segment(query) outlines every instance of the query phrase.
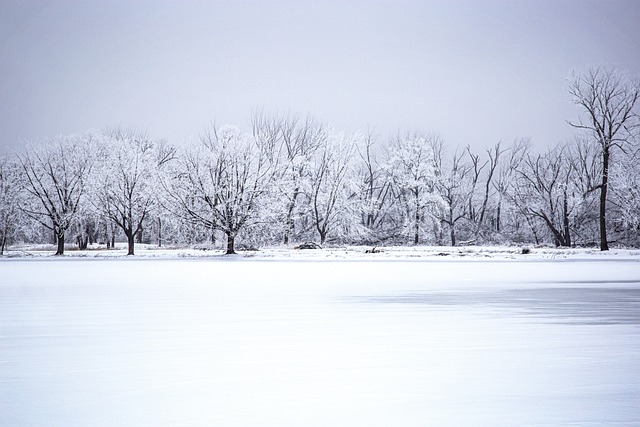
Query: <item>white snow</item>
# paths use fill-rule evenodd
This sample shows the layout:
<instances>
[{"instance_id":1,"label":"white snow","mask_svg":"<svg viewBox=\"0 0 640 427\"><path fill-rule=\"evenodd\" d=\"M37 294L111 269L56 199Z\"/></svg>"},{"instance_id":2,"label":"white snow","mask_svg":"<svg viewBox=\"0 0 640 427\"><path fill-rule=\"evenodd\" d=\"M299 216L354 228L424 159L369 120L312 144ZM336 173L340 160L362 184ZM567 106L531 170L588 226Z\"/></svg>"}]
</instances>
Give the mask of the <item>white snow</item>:
<instances>
[{"instance_id":1,"label":"white snow","mask_svg":"<svg viewBox=\"0 0 640 427\"><path fill-rule=\"evenodd\" d=\"M366 253L374 248L370 246L354 246L330 247L314 250L296 250L287 246L261 248L255 251L247 251L237 250L238 254L233 257L225 256L223 251L206 245L193 247L161 247L145 244L135 244L135 258L154 258L171 259L200 258L228 260L232 258L249 258L257 260L381 260L436 260L440 261L459 260L514 260L521 261L569 259L573 260L622 259L640 260L640 249L620 249L614 248L604 253L595 248L569 248L518 246L458 246L454 247L442 246L392 246L376 247L376 253ZM92 244L88 250L79 251L73 246L67 246L64 257L69 258L125 258L127 253L127 243L116 243L116 249L106 250L105 245ZM5 258L51 258L57 249L54 245L15 245L5 252ZM530 253L522 254L523 249L528 249Z\"/></svg>"},{"instance_id":2,"label":"white snow","mask_svg":"<svg viewBox=\"0 0 640 427\"><path fill-rule=\"evenodd\" d=\"M459 426L640 425L640 261L633 251L604 255L589 252L521 255L515 251L461 256L432 254L429 249L387 249L381 254L365 254L358 247L317 251L275 250L233 257L166 252L140 257L53 257L37 255L0 260L0 425L5 426L259 426Z\"/></svg>"}]
</instances>

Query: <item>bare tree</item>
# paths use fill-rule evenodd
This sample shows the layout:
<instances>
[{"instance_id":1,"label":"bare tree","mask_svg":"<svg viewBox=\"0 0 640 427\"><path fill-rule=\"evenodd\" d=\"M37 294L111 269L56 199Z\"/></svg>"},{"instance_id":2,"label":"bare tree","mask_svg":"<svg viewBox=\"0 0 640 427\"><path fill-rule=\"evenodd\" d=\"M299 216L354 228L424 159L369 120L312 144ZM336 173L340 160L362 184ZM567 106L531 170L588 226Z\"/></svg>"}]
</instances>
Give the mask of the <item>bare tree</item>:
<instances>
[{"instance_id":1,"label":"bare tree","mask_svg":"<svg viewBox=\"0 0 640 427\"><path fill-rule=\"evenodd\" d=\"M362 223L370 233L381 233L385 220L388 220L388 213L387 208L393 196L392 184L387 172L379 159L379 153L376 153L376 138L369 132L364 139L362 144L356 148L360 158L359 169L360 194L362 206ZM385 237L378 235L377 240Z\"/></svg>"},{"instance_id":2,"label":"bare tree","mask_svg":"<svg viewBox=\"0 0 640 427\"><path fill-rule=\"evenodd\" d=\"M571 162L567 160L566 147L560 146L551 149L544 154L535 156L528 153L517 170L519 177L520 184L517 192L516 201L524 214L542 220L553 236L556 246L571 246L571 216L573 208L569 201L571 177L574 173Z\"/></svg>"},{"instance_id":3,"label":"bare tree","mask_svg":"<svg viewBox=\"0 0 640 427\"><path fill-rule=\"evenodd\" d=\"M470 196L468 199L468 209L467 207L468 218L472 223L477 224L478 222L478 210L475 204L475 198L482 174L482 172L487 165L489 161L482 161L479 155L472 153L470 146L467 146L465 150L470 160L470 177L469 175L470 183Z\"/></svg>"},{"instance_id":4,"label":"bare tree","mask_svg":"<svg viewBox=\"0 0 640 427\"><path fill-rule=\"evenodd\" d=\"M29 148L19 159L26 183L26 190L33 198L21 206L22 210L30 217L45 227L53 231L57 246L56 255L64 255L65 233L72 224L78 212L85 189L87 178L92 166L92 157L90 153L90 147L100 139L95 134L87 133L86 134L62 137L44 141L41 145Z\"/></svg>"},{"instance_id":5,"label":"bare tree","mask_svg":"<svg viewBox=\"0 0 640 427\"><path fill-rule=\"evenodd\" d=\"M503 161L498 169L497 175L492 184L498 195L495 217L495 231L502 234L504 230L503 223L503 217L504 205L513 208L518 208L513 202L513 194L515 190L520 166L529 152L530 146L530 139L518 139L504 152L508 153L507 161Z\"/></svg>"},{"instance_id":6,"label":"bare tree","mask_svg":"<svg viewBox=\"0 0 640 427\"><path fill-rule=\"evenodd\" d=\"M471 166L463 161L464 157L464 153L455 152L451 158L449 164L443 164L441 156L436 156L439 172L439 178L437 182L437 187L440 194L446 204L446 208L441 216L441 221L448 226L451 246L456 246L457 242L456 231L456 224L461 220L467 216L468 199L471 197L469 175L471 171Z\"/></svg>"},{"instance_id":7,"label":"bare tree","mask_svg":"<svg viewBox=\"0 0 640 427\"><path fill-rule=\"evenodd\" d=\"M497 142L495 146L487 150L487 154L489 158L487 163L488 167L487 174L485 181L485 185L482 205L481 206L480 215L477 224L477 232L479 232L484 222L490 196L490 192L493 187L493 181L497 167L498 167L500 157L505 151L501 146L501 142Z\"/></svg>"},{"instance_id":8,"label":"bare tree","mask_svg":"<svg viewBox=\"0 0 640 427\"><path fill-rule=\"evenodd\" d=\"M600 191L599 219L600 239L600 249L604 251L608 250L606 210L610 166L612 150L618 148L624 150L624 146L630 135L637 130L640 125L637 112L635 110L640 92L640 82L630 80L621 73L608 69L597 68L589 70L586 74L573 74L569 80L569 92L573 98L574 103L581 107L587 117L570 123L574 127L588 131L598 143L601 151L601 177L597 187Z\"/></svg>"}]
</instances>

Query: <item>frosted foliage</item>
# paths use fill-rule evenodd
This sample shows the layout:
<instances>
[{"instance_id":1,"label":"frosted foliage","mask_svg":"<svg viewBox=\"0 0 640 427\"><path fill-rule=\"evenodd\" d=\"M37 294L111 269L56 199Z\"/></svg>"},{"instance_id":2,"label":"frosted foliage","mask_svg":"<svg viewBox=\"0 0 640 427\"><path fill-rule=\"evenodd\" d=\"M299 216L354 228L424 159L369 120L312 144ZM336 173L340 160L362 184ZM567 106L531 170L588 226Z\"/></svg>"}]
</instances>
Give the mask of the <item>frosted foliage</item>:
<instances>
[{"instance_id":1,"label":"frosted foliage","mask_svg":"<svg viewBox=\"0 0 640 427\"><path fill-rule=\"evenodd\" d=\"M18 206L20 202L20 196L22 192L20 177L19 166L15 163L6 158L0 157L0 255L2 255L7 244L16 234L19 224L20 211Z\"/></svg>"},{"instance_id":2,"label":"frosted foliage","mask_svg":"<svg viewBox=\"0 0 640 427\"><path fill-rule=\"evenodd\" d=\"M146 135L134 132L114 133L113 133L104 147L100 172L95 181L98 188L95 194L95 200L96 206L103 215L118 226L126 235L129 245L129 254L134 254L134 236L141 231L145 222L157 206L157 185L156 172L158 167L154 144Z\"/></svg>"},{"instance_id":3,"label":"frosted foliage","mask_svg":"<svg viewBox=\"0 0 640 427\"><path fill-rule=\"evenodd\" d=\"M501 142L476 155L469 147L452 151L436 134L406 133L387 138L374 134L345 133L310 118L302 119L294 115L257 112L252 116L249 130L230 125L209 127L199 138L178 148L137 131L117 129L100 133L90 132L38 141L20 155L4 162L0 185L2 238L11 242L58 243L58 253L63 253L65 236L82 250L95 243L106 244L108 250L125 237L132 254L134 243L207 245L233 253L237 238L240 247L293 246L310 240L327 246L349 244L388 245L551 244L558 246L589 246L602 240L602 220L610 229L611 244L639 244L639 160L637 139L632 138L630 127L611 141L610 170L605 171L603 146L591 132L583 132L575 139L538 154L525 138L508 145ZM602 189L605 175L611 180L605 206ZM18 164L18 196L12 182Z\"/></svg>"},{"instance_id":4,"label":"frosted foliage","mask_svg":"<svg viewBox=\"0 0 640 427\"><path fill-rule=\"evenodd\" d=\"M330 132L320 149L311 170L310 192L309 196L310 200L313 222L321 242L324 243L328 237L338 240L343 240L347 236L359 233L360 216L358 200L355 196L358 187L353 172L353 163L356 143L359 136L335 132Z\"/></svg>"},{"instance_id":5,"label":"frosted foliage","mask_svg":"<svg viewBox=\"0 0 640 427\"><path fill-rule=\"evenodd\" d=\"M26 192L30 195L22 208L27 215L45 227L53 231L59 243L58 254L62 254L64 250L64 245L65 232L72 224L78 213L85 190L85 185L93 164L93 160L90 149L94 144L99 143L101 135L91 132L82 134L53 138L28 148L20 158L21 169L24 174Z\"/></svg>"},{"instance_id":6,"label":"frosted foliage","mask_svg":"<svg viewBox=\"0 0 640 427\"><path fill-rule=\"evenodd\" d=\"M617 209L617 220L623 224L626 228L633 230L640 230L640 152L638 155L627 158L616 164L610 171L610 179L613 197L612 197Z\"/></svg>"},{"instance_id":7,"label":"frosted foliage","mask_svg":"<svg viewBox=\"0 0 640 427\"><path fill-rule=\"evenodd\" d=\"M434 221L439 211L446 208L446 203L436 190L437 179L433 149L427 138L417 136L397 137L390 147L391 153L387 167L390 178L398 193L403 210L402 212L403 234L411 239L412 243L418 244L431 227L438 226Z\"/></svg>"},{"instance_id":8,"label":"frosted foliage","mask_svg":"<svg viewBox=\"0 0 640 427\"><path fill-rule=\"evenodd\" d=\"M227 251L231 254L234 250L234 239L245 226L250 225L256 220L259 200L269 190L273 175L273 166L260 142L236 127L228 125L212 129L201 138L200 143L190 149L179 163L171 183L165 185L176 211L188 220L223 232L227 238Z\"/></svg>"}]
</instances>

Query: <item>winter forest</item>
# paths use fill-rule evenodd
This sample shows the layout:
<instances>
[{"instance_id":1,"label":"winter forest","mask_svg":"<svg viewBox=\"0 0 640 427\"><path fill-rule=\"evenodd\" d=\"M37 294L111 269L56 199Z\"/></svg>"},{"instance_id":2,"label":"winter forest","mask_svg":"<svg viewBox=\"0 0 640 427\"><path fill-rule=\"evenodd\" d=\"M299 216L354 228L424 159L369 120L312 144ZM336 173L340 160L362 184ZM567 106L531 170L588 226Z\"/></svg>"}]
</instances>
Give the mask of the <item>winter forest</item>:
<instances>
[{"instance_id":1,"label":"winter forest","mask_svg":"<svg viewBox=\"0 0 640 427\"><path fill-rule=\"evenodd\" d=\"M128 242L128 253L133 256L136 243L164 245L201 245L226 249L226 253L268 245L295 245L310 241L323 245L423 245L525 244L567 246L596 246L605 251L611 246L640 246L640 81L613 69L600 68L572 74L568 79L568 97L579 107L579 117L567 117L567 126L575 127L575 139L537 150L527 138L497 142L482 152L466 147L451 147L436 133L400 131L389 137L370 132L344 133L311 116L254 111L246 128L213 124L201 132L198 140L180 145L150 138L143 130L120 127L34 141L21 151L0 159L0 254L15 243L56 244L59 256L68 248L86 249L91 243L114 247L115 242Z\"/></svg>"}]
</instances>

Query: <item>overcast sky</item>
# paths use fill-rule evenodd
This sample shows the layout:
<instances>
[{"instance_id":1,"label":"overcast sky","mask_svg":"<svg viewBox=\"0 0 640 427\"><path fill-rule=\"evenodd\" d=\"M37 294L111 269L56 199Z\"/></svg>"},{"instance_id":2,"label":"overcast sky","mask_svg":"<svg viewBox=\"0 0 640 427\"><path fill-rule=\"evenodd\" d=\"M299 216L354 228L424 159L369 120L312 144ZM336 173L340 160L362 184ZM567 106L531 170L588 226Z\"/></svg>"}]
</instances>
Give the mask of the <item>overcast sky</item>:
<instances>
[{"instance_id":1,"label":"overcast sky","mask_svg":"<svg viewBox=\"0 0 640 427\"><path fill-rule=\"evenodd\" d=\"M198 134L211 122L246 125L255 108L310 114L345 131L374 129L383 136L398 130L437 132L452 146L469 144L481 148L520 137L531 137L534 143L543 146L569 139L574 132L565 121L574 118L577 110L568 96L566 79L571 69L582 71L591 66L608 65L640 76L640 0L406 1L291 0L283 1L112 1L0 0L0 152L19 146L22 141L117 125L134 126L148 131L151 136L177 142Z\"/></svg>"}]
</instances>

